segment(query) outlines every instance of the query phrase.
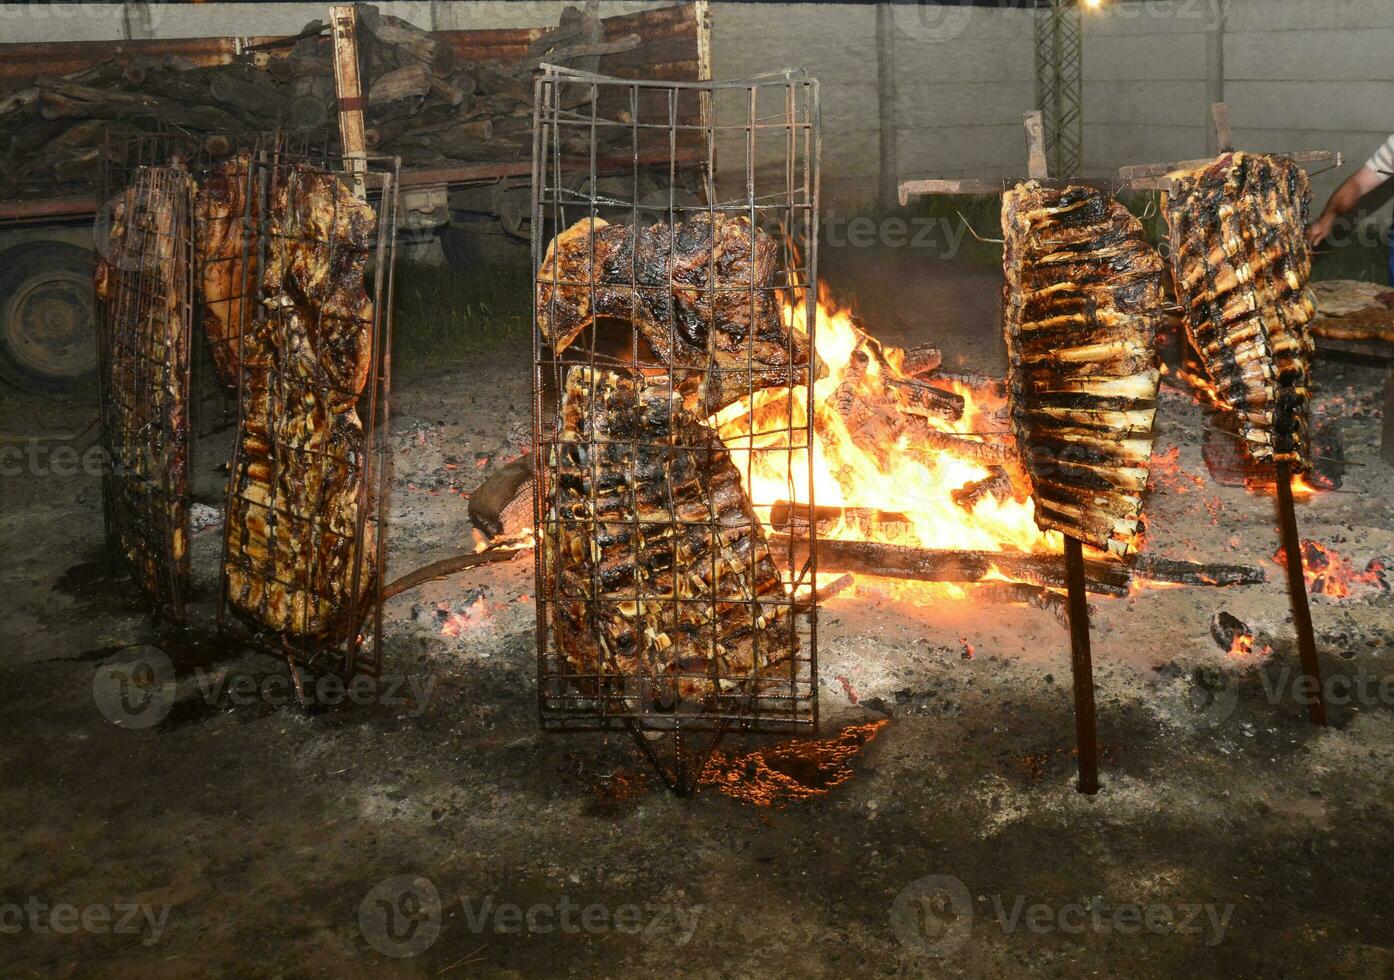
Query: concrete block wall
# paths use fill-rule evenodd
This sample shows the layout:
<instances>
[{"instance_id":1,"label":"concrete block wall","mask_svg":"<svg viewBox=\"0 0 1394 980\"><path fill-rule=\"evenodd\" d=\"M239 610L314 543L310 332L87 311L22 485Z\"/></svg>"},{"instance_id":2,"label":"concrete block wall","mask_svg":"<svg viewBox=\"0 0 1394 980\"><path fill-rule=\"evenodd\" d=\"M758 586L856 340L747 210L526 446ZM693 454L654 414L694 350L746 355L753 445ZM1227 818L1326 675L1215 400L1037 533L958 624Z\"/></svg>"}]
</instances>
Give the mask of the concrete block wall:
<instances>
[{"instance_id":1,"label":"concrete block wall","mask_svg":"<svg viewBox=\"0 0 1394 980\"><path fill-rule=\"evenodd\" d=\"M1209 102L1220 97L1230 102L1237 144L1254 150L1314 148L1340 149L1348 165L1313 179L1318 207L1339 180L1363 162L1394 128L1394 0L1108 0L1103 10L1084 14L1085 171L1099 176L1131 163L1202 157L1209 153ZM1022 166L1021 114L1034 107L1033 13L1027 10L900 3L893 6L897 150L900 177L1016 174ZM876 8L871 4L717 3L713 3L713 67L718 78L739 78L780 67L803 66L820 79L823 111L823 201L825 208L846 213L875 200L879 170ZM0 5L0 32L6 42L290 33L325 13L321 3L123 4ZM380 6L423 27L454 29L554 24L565 4L562 0L393 0ZM725 177L740 172L744 140L737 136L718 147ZM609 0L600 5L605 15L662 5L663 0ZM1373 218L1388 220L1390 188Z\"/></svg>"}]
</instances>

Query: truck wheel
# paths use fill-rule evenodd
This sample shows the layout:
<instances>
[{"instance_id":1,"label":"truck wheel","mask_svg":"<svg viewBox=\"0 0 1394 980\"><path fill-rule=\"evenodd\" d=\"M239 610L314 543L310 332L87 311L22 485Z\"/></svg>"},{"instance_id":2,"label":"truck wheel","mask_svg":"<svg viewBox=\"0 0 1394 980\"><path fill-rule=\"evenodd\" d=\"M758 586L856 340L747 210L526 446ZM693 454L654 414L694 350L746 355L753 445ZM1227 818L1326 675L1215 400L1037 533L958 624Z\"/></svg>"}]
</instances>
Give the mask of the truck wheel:
<instances>
[{"instance_id":1,"label":"truck wheel","mask_svg":"<svg viewBox=\"0 0 1394 980\"><path fill-rule=\"evenodd\" d=\"M50 393L66 390L94 375L97 364L95 339L96 307L93 286L94 253L66 243L44 242L14 247L0 254L0 378L27 392Z\"/></svg>"}]
</instances>

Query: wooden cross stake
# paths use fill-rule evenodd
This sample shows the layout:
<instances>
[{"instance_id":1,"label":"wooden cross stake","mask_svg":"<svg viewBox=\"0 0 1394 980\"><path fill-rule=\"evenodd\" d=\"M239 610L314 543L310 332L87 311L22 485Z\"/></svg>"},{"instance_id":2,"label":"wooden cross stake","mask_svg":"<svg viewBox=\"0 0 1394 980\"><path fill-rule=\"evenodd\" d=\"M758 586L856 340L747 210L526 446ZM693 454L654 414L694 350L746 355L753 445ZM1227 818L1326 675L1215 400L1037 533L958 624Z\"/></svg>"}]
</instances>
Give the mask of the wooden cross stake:
<instances>
[{"instance_id":1,"label":"wooden cross stake","mask_svg":"<svg viewBox=\"0 0 1394 980\"><path fill-rule=\"evenodd\" d=\"M339 113L339 126L345 169L353 174L353 191L360 200L366 198L366 145L363 114L365 102L362 90L357 40L358 13L355 4L330 7L330 20L332 27L334 71Z\"/></svg>"}]
</instances>

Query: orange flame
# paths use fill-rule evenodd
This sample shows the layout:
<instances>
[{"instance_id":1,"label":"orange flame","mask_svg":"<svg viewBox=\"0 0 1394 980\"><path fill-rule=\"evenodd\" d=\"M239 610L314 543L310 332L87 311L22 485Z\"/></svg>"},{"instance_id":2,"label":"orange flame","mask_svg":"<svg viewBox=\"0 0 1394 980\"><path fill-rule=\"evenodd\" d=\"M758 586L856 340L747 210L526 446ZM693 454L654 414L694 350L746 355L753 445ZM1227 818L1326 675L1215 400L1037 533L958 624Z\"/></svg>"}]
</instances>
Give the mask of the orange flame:
<instances>
[{"instance_id":1,"label":"orange flame","mask_svg":"<svg viewBox=\"0 0 1394 980\"><path fill-rule=\"evenodd\" d=\"M768 520L768 507L779 500L808 504L810 481L817 506L872 508L906 515L907 520L874 531L875 540L928 548L998 551L1058 552L1063 545L1057 532L1042 532L1033 521L1033 504L986 494L968 511L952 500L951 492L992 475L983 464L952 453L914 446L914 435L904 434L883 452L870 452L856 441L832 400L842 382L854 353L867 339L851 312L820 295L816 337L817 352L829 374L815 383L811 461L806 444L808 405L807 388L765 390L720 412L712 421L729 449L761 518ZM1006 404L958 383L934 382L964 397L965 409L960 421L930 418L927 424L944 433L1003 432L1004 424L993 416ZM884 398L883 367L872 357L857 390L870 399ZM840 519L836 525L820 532L820 536L853 539L872 537L866 530ZM786 322L803 330L805 310L785 308ZM885 360L895 370L902 364L903 350L884 346Z\"/></svg>"}]
</instances>

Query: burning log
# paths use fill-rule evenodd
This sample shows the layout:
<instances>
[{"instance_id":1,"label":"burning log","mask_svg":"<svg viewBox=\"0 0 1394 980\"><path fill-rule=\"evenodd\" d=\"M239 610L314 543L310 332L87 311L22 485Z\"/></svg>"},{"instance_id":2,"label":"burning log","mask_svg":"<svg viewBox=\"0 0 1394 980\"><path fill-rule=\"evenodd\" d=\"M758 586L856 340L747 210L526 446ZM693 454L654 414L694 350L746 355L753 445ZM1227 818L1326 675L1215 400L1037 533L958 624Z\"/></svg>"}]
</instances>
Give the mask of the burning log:
<instances>
[{"instance_id":1,"label":"burning log","mask_svg":"<svg viewBox=\"0 0 1394 980\"><path fill-rule=\"evenodd\" d=\"M869 541L830 539L818 541L819 573L850 572L878 577L930 582L974 583L984 581L994 570L1011 580L1057 589L1065 588L1065 577L1057 555L927 549ZM1092 560L1085 563L1088 591L1111 596L1127 596L1132 571L1122 562ZM792 556L795 565L807 559L809 543L791 535L775 534L770 537L771 553L777 556Z\"/></svg>"},{"instance_id":2,"label":"burning log","mask_svg":"<svg viewBox=\"0 0 1394 980\"><path fill-rule=\"evenodd\" d=\"M883 378L883 383L908 413L957 421L963 418L965 404L963 396L922 382L908 379Z\"/></svg>"},{"instance_id":3,"label":"burning log","mask_svg":"<svg viewBox=\"0 0 1394 980\"><path fill-rule=\"evenodd\" d=\"M822 602L837 596L855 584L855 577L849 573L841 576L829 583L818 588L818 600ZM796 613L802 614L810 612L814 607L812 599L814 594L811 588L803 588L793 598L793 603Z\"/></svg>"},{"instance_id":4,"label":"burning log","mask_svg":"<svg viewBox=\"0 0 1394 980\"><path fill-rule=\"evenodd\" d=\"M1216 563L1198 563L1144 553L1135 556L1130 563L1136 575L1153 581L1204 586L1222 586L1260 584L1266 581L1266 573L1263 568L1256 566Z\"/></svg>"},{"instance_id":5,"label":"burning log","mask_svg":"<svg viewBox=\"0 0 1394 980\"><path fill-rule=\"evenodd\" d=\"M989 477L972 482L959 489L951 491L950 495L955 504L967 511L971 512L981 500L990 495L1000 503L1012 498L1016 491L1011 476L1003 466L992 466L989 471Z\"/></svg>"},{"instance_id":6,"label":"burning log","mask_svg":"<svg viewBox=\"0 0 1394 980\"><path fill-rule=\"evenodd\" d=\"M935 378L942 382L955 383L967 388L976 395L981 394L997 400L1005 399L1007 394L1005 379L994 377L976 372L966 371L953 371L935 370Z\"/></svg>"},{"instance_id":7,"label":"burning log","mask_svg":"<svg viewBox=\"0 0 1394 980\"><path fill-rule=\"evenodd\" d=\"M874 508L821 506L811 507L807 504L778 501L771 508L770 525L776 530L804 538L815 524L820 535L837 526L840 522L866 536L888 537L912 528L910 517L903 513L882 511Z\"/></svg>"},{"instance_id":8,"label":"burning log","mask_svg":"<svg viewBox=\"0 0 1394 980\"><path fill-rule=\"evenodd\" d=\"M908 378L913 378L928 374L937 370L942 363L942 353L936 345L926 344L905 349L902 358L902 368L901 373Z\"/></svg>"},{"instance_id":9,"label":"burning log","mask_svg":"<svg viewBox=\"0 0 1394 980\"><path fill-rule=\"evenodd\" d=\"M1065 594L1035 585L1017 582L989 582L974 586L973 598L989 604L1025 604L1049 612L1063 626L1068 628L1068 606Z\"/></svg>"},{"instance_id":10,"label":"burning log","mask_svg":"<svg viewBox=\"0 0 1394 980\"><path fill-rule=\"evenodd\" d=\"M1005 464L1013 454L1012 447L1006 444L977 441L971 437L941 432L925 426L915 431L915 445L909 448L912 453L918 450L930 450L947 452L987 466Z\"/></svg>"},{"instance_id":11,"label":"burning log","mask_svg":"<svg viewBox=\"0 0 1394 980\"><path fill-rule=\"evenodd\" d=\"M517 533L530 526L533 519L533 485L534 473L532 455L527 455L497 469L469 497L469 513L471 522L477 529L490 538Z\"/></svg>"}]
</instances>

